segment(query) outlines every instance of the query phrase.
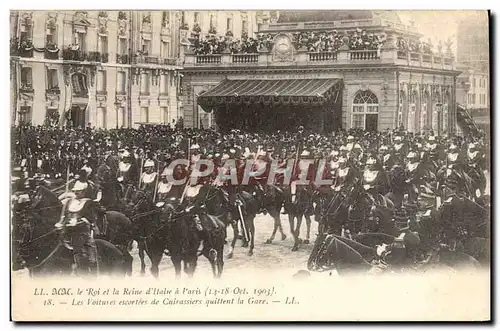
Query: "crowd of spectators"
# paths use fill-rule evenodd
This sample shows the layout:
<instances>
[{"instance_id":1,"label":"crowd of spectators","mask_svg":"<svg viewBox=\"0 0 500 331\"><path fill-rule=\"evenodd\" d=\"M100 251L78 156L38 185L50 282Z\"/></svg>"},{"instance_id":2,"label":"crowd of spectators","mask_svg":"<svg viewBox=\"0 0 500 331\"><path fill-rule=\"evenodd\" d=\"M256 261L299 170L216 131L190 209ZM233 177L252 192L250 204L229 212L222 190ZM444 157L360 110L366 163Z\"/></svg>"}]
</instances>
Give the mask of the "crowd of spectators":
<instances>
[{"instance_id":1,"label":"crowd of spectators","mask_svg":"<svg viewBox=\"0 0 500 331\"><path fill-rule=\"evenodd\" d=\"M332 31L306 31L293 34L293 43L296 49L305 49L309 52L336 52L344 45L350 50L378 50L385 40L382 37L358 28L354 31L340 33L336 30ZM192 49L196 55L222 54L223 52L228 51L233 54L246 54L257 53L264 49L271 51L275 35L259 33L256 38L249 37L245 34L239 39L232 38L232 35L221 36L209 35L205 37L201 37L198 33L194 33L192 40Z\"/></svg>"}]
</instances>

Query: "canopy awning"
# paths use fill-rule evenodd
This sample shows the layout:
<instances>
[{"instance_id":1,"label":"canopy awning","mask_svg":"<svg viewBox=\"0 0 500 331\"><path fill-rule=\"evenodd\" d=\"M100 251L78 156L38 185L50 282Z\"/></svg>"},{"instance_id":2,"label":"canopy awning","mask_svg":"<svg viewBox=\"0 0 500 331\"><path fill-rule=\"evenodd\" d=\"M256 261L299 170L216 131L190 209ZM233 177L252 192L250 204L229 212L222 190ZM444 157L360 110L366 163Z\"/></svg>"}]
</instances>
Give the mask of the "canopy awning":
<instances>
[{"instance_id":1,"label":"canopy awning","mask_svg":"<svg viewBox=\"0 0 500 331\"><path fill-rule=\"evenodd\" d=\"M266 106L291 105L321 105L330 101L338 98L342 88L342 79L293 79L271 80L256 80L224 80L216 86L198 96L197 101L200 106L206 111L210 111L215 108L225 105L241 105L262 104Z\"/></svg>"}]
</instances>

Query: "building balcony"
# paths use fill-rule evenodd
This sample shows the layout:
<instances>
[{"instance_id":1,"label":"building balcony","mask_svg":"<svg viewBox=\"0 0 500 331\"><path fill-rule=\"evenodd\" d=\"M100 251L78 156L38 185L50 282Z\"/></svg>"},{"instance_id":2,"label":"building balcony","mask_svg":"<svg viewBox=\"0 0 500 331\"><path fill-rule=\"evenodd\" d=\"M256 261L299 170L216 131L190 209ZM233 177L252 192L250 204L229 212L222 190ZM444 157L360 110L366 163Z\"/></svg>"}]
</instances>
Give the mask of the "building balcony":
<instances>
[{"instance_id":1,"label":"building balcony","mask_svg":"<svg viewBox=\"0 0 500 331\"><path fill-rule=\"evenodd\" d=\"M33 49L19 49L17 53L18 56L26 58L32 58L33 56Z\"/></svg>"},{"instance_id":2,"label":"building balcony","mask_svg":"<svg viewBox=\"0 0 500 331\"><path fill-rule=\"evenodd\" d=\"M55 95L59 95L60 93L60 88L58 87L54 87L46 89L46 94Z\"/></svg>"},{"instance_id":3,"label":"building balcony","mask_svg":"<svg viewBox=\"0 0 500 331\"><path fill-rule=\"evenodd\" d=\"M93 52L89 52L88 55L88 61L93 62L107 63L108 61L108 53Z\"/></svg>"},{"instance_id":4,"label":"building balcony","mask_svg":"<svg viewBox=\"0 0 500 331\"><path fill-rule=\"evenodd\" d=\"M379 50L345 50L318 52L310 52L303 50L298 50L290 61L286 62L275 61L271 52L263 51L253 54L229 54L231 53L198 55L186 53L185 57L184 68L204 68L216 67L220 68L227 67L259 67L278 66L282 67L287 66L312 66L337 65L341 66L362 64L383 65L400 65L413 67L426 68L445 70L455 70L455 63L453 58L444 55L416 53L394 49L381 49Z\"/></svg>"},{"instance_id":5,"label":"building balcony","mask_svg":"<svg viewBox=\"0 0 500 331\"><path fill-rule=\"evenodd\" d=\"M33 93L34 91L34 89L32 85L27 83L23 83L21 82L20 86L19 91L25 93Z\"/></svg>"},{"instance_id":6,"label":"building balcony","mask_svg":"<svg viewBox=\"0 0 500 331\"><path fill-rule=\"evenodd\" d=\"M44 57L45 59L58 60L59 58L59 50L57 51L48 51L46 48L44 52Z\"/></svg>"},{"instance_id":7,"label":"building balcony","mask_svg":"<svg viewBox=\"0 0 500 331\"><path fill-rule=\"evenodd\" d=\"M75 50L67 49L63 51L63 60L76 61L88 61L88 53L84 51L79 50Z\"/></svg>"},{"instance_id":8,"label":"building balcony","mask_svg":"<svg viewBox=\"0 0 500 331\"><path fill-rule=\"evenodd\" d=\"M128 54L117 54L116 57L116 63L121 64L130 64L130 58Z\"/></svg>"},{"instance_id":9,"label":"building balcony","mask_svg":"<svg viewBox=\"0 0 500 331\"><path fill-rule=\"evenodd\" d=\"M87 52L79 50L75 50L67 49L63 51L63 60L84 62L85 61L90 62L94 62L107 63L108 61L108 53L92 52Z\"/></svg>"},{"instance_id":10,"label":"building balcony","mask_svg":"<svg viewBox=\"0 0 500 331\"><path fill-rule=\"evenodd\" d=\"M166 65L167 66L178 66L180 65L179 60L178 58L164 58L157 56L135 55L134 54L132 61L133 64L139 64L148 65L159 68Z\"/></svg>"}]
</instances>

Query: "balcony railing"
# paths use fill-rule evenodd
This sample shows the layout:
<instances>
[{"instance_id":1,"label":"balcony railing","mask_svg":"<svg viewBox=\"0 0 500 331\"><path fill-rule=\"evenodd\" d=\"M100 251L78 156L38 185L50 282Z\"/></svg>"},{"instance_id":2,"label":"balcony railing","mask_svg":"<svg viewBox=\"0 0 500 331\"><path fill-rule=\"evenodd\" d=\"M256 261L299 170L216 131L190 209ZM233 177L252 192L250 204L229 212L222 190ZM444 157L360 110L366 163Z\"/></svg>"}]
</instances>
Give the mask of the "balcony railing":
<instances>
[{"instance_id":1,"label":"balcony railing","mask_svg":"<svg viewBox=\"0 0 500 331\"><path fill-rule=\"evenodd\" d=\"M63 51L63 60L80 61L86 61L88 58L88 53L84 51L78 50L70 50L68 49Z\"/></svg>"},{"instance_id":2,"label":"balcony railing","mask_svg":"<svg viewBox=\"0 0 500 331\"><path fill-rule=\"evenodd\" d=\"M88 91L73 91L73 97L80 98L88 98Z\"/></svg>"},{"instance_id":3,"label":"balcony railing","mask_svg":"<svg viewBox=\"0 0 500 331\"><path fill-rule=\"evenodd\" d=\"M48 59L55 60L59 59L59 51L53 52L46 50L45 49L44 54L45 59Z\"/></svg>"},{"instance_id":4,"label":"balcony railing","mask_svg":"<svg viewBox=\"0 0 500 331\"><path fill-rule=\"evenodd\" d=\"M88 61L92 62L96 62L107 63L108 61L108 53L93 52L89 52L88 55Z\"/></svg>"},{"instance_id":5,"label":"balcony railing","mask_svg":"<svg viewBox=\"0 0 500 331\"><path fill-rule=\"evenodd\" d=\"M18 56L26 58L32 58L33 56L33 49L29 50L19 50L18 52Z\"/></svg>"},{"instance_id":6,"label":"balcony railing","mask_svg":"<svg viewBox=\"0 0 500 331\"><path fill-rule=\"evenodd\" d=\"M223 57L219 54L216 54L212 55L200 55L196 56L196 63L199 64L220 64L221 62L221 57Z\"/></svg>"},{"instance_id":7,"label":"balcony railing","mask_svg":"<svg viewBox=\"0 0 500 331\"><path fill-rule=\"evenodd\" d=\"M378 51L376 50L359 50L354 51L350 51L350 59L353 60L370 60L379 59Z\"/></svg>"},{"instance_id":8,"label":"balcony railing","mask_svg":"<svg viewBox=\"0 0 500 331\"><path fill-rule=\"evenodd\" d=\"M100 96L105 96L107 95L107 91L105 90L99 90L101 91L97 91L96 94Z\"/></svg>"},{"instance_id":9,"label":"balcony railing","mask_svg":"<svg viewBox=\"0 0 500 331\"><path fill-rule=\"evenodd\" d=\"M405 51L398 51L397 54L397 58L400 59L407 59L408 53Z\"/></svg>"},{"instance_id":10,"label":"balcony railing","mask_svg":"<svg viewBox=\"0 0 500 331\"><path fill-rule=\"evenodd\" d=\"M120 64L130 64L130 59L128 55L126 54L117 54L116 62Z\"/></svg>"},{"instance_id":11,"label":"balcony railing","mask_svg":"<svg viewBox=\"0 0 500 331\"><path fill-rule=\"evenodd\" d=\"M420 53L410 53L410 60L413 61L420 61Z\"/></svg>"},{"instance_id":12,"label":"balcony railing","mask_svg":"<svg viewBox=\"0 0 500 331\"><path fill-rule=\"evenodd\" d=\"M151 56L135 55L131 58L133 59L132 63L135 64L143 64L162 65L166 65L173 66L178 65L178 59L176 58L162 58L158 56Z\"/></svg>"},{"instance_id":13,"label":"balcony railing","mask_svg":"<svg viewBox=\"0 0 500 331\"><path fill-rule=\"evenodd\" d=\"M307 54L309 54L309 61L314 62L320 61L324 61L337 60L337 52L312 52Z\"/></svg>"},{"instance_id":14,"label":"balcony railing","mask_svg":"<svg viewBox=\"0 0 500 331\"><path fill-rule=\"evenodd\" d=\"M178 65L178 59L176 58L160 58L160 64L165 65L169 65L173 66Z\"/></svg>"},{"instance_id":15,"label":"balcony railing","mask_svg":"<svg viewBox=\"0 0 500 331\"><path fill-rule=\"evenodd\" d=\"M106 53L94 52L87 52L79 50L70 50L68 49L63 51L63 59L65 60L76 61L83 61L96 62L107 63L108 61L108 54Z\"/></svg>"},{"instance_id":16,"label":"balcony railing","mask_svg":"<svg viewBox=\"0 0 500 331\"><path fill-rule=\"evenodd\" d=\"M259 59L259 55L257 54L232 54L232 63L257 63Z\"/></svg>"},{"instance_id":17,"label":"balcony railing","mask_svg":"<svg viewBox=\"0 0 500 331\"><path fill-rule=\"evenodd\" d=\"M34 92L33 86L30 84L21 82L21 85L19 89L21 92L30 93Z\"/></svg>"},{"instance_id":18,"label":"balcony railing","mask_svg":"<svg viewBox=\"0 0 500 331\"><path fill-rule=\"evenodd\" d=\"M60 90L59 87L51 87L53 88L49 88L46 90L46 94L53 94L58 95L60 94Z\"/></svg>"},{"instance_id":19,"label":"balcony railing","mask_svg":"<svg viewBox=\"0 0 500 331\"><path fill-rule=\"evenodd\" d=\"M397 65L401 65L417 67L434 68L448 70L454 70L454 62L453 58L441 55L426 54L394 49L381 49L379 50L339 50L335 52L307 52L299 50L294 57L294 65L310 66L327 64L336 65L341 65L357 64L365 62L372 64ZM270 52L260 52L257 54L231 54L227 53L198 55L194 54L186 54L184 64L185 68L193 67L228 66L250 66L266 67L273 64L274 58Z\"/></svg>"}]
</instances>

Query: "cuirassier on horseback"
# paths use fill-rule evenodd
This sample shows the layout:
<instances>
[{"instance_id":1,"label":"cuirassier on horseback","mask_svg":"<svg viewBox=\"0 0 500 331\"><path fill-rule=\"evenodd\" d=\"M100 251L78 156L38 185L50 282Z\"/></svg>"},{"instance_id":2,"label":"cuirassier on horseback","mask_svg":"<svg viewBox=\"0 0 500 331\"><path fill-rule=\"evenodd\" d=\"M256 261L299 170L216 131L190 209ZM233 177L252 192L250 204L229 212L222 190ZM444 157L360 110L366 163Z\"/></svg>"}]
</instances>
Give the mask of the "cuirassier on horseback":
<instances>
[{"instance_id":1,"label":"cuirassier on horseback","mask_svg":"<svg viewBox=\"0 0 500 331\"><path fill-rule=\"evenodd\" d=\"M98 271L97 266L97 252L94 238L94 234L96 226L96 215L92 212L94 201L88 198L85 194L88 187L87 183L77 181L72 189L73 196L68 197L63 203L63 215L58 223L55 224L55 228L63 233L64 239L64 243L73 250L74 256L78 271L81 275L92 275L96 276Z\"/></svg>"},{"instance_id":2,"label":"cuirassier on horseback","mask_svg":"<svg viewBox=\"0 0 500 331\"><path fill-rule=\"evenodd\" d=\"M149 159L144 162L144 171L141 175L139 187L142 190L148 192L152 195L153 195L158 182L158 174L155 170L155 163L153 160Z\"/></svg>"},{"instance_id":3,"label":"cuirassier on horseback","mask_svg":"<svg viewBox=\"0 0 500 331\"><path fill-rule=\"evenodd\" d=\"M135 187L138 183L137 181L139 173L138 172L137 165L133 156L128 150L124 150L121 155L120 161L118 165L117 180L121 186L122 194L121 196L126 200L131 187Z\"/></svg>"}]
</instances>

